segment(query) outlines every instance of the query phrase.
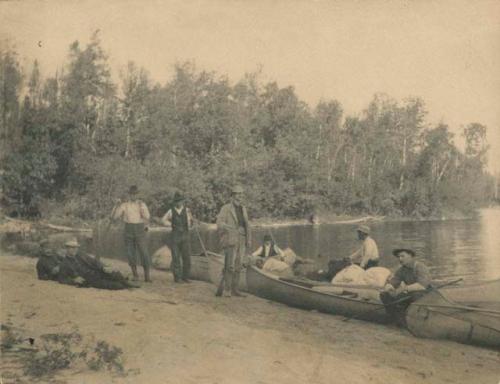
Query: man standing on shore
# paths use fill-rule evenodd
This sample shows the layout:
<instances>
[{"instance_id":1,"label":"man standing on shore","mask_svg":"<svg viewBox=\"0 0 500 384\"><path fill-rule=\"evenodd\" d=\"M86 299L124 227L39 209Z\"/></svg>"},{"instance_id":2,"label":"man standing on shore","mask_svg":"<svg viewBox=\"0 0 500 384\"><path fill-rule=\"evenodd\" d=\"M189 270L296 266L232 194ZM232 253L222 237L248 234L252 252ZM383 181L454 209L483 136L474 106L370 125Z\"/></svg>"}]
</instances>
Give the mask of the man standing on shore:
<instances>
[{"instance_id":1,"label":"man standing on shore","mask_svg":"<svg viewBox=\"0 0 500 384\"><path fill-rule=\"evenodd\" d=\"M362 243L361 247L355 252L350 256L351 262L360 266L361 268L366 269L377 266L379 262L379 253L377 245L373 238L370 235L370 228L366 225L360 225L357 229L358 238Z\"/></svg>"},{"instance_id":2,"label":"man standing on shore","mask_svg":"<svg viewBox=\"0 0 500 384\"><path fill-rule=\"evenodd\" d=\"M224 281L225 283L224 296L229 297L233 296L244 297L239 291L239 283L240 275L247 248L250 247L250 228L247 211L242 202L243 187L239 186L235 186L232 190L231 198L230 202L224 205L218 214L216 223L220 238L220 244L224 252L225 257L224 272Z\"/></svg>"},{"instance_id":3,"label":"man standing on shore","mask_svg":"<svg viewBox=\"0 0 500 384\"><path fill-rule=\"evenodd\" d=\"M191 264L191 252L189 231L193 225L193 218L189 209L185 205L185 198L177 192L174 194L173 208L168 210L161 220L163 224L172 228L172 270L174 277L176 283L184 282L189 283L189 276Z\"/></svg>"},{"instance_id":4,"label":"man standing on shore","mask_svg":"<svg viewBox=\"0 0 500 384\"><path fill-rule=\"evenodd\" d=\"M128 261L133 273L133 280L138 280L137 263L138 256L140 257L144 270L144 277L146 282L151 282L150 273L150 259L146 245L146 233L147 229L146 225L150 218L150 214L146 204L137 198L138 190L137 186L133 185L129 188L129 194L128 199L113 210L111 217L115 220L120 219L125 223L124 232L125 243L127 251Z\"/></svg>"}]
</instances>

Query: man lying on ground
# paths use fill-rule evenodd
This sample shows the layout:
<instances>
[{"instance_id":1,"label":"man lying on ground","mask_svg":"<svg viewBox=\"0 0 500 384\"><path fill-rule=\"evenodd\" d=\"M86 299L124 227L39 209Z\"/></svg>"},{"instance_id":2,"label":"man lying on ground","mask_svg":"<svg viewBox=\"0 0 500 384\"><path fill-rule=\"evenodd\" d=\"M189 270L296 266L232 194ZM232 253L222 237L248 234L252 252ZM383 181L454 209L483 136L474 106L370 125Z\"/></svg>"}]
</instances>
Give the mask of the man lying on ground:
<instances>
[{"instance_id":1,"label":"man lying on ground","mask_svg":"<svg viewBox=\"0 0 500 384\"><path fill-rule=\"evenodd\" d=\"M100 289L117 290L138 287L129 281L119 272L115 271L111 271L97 259L81 251L80 246L76 239L72 239L65 244L66 250L66 255L60 264L57 279L59 283L84 287L91 287Z\"/></svg>"},{"instance_id":2,"label":"man lying on ground","mask_svg":"<svg viewBox=\"0 0 500 384\"><path fill-rule=\"evenodd\" d=\"M58 281L58 277L60 265L64 258L64 257L49 248L49 240L45 240L40 243L40 251L38 260L36 266L37 273L38 279L43 280L49 280Z\"/></svg>"}]
</instances>

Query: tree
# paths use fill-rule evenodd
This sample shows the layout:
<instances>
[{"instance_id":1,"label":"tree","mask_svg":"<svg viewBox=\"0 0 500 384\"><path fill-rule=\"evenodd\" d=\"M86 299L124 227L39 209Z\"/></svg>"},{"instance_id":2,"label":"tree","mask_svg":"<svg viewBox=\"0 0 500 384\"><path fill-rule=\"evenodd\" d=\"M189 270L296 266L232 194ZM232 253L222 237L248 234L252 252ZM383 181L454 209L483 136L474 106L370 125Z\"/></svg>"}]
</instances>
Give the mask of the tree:
<instances>
[{"instance_id":1,"label":"tree","mask_svg":"<svg viewBox=\"0 0 500 384\"><path fill-rule=\"evenodd\" d=\"M0 132L1 152L3 155L7 154L18 144L19 140L20 132L16 130L18 124L19 114L19 99L22 83L22 75L15 52L8 48L0 48Z\"/></svg>"}]
</instances>

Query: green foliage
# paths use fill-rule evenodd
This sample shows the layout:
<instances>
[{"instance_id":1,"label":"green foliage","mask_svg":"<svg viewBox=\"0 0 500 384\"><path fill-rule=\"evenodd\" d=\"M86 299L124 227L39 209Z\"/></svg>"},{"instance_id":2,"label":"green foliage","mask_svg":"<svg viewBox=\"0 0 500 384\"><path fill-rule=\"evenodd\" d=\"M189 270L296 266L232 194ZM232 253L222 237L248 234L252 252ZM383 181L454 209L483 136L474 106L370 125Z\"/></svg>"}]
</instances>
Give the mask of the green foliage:
<instances>
[{"instance_id":1,"label":"green foliage","mask_svg":"<svg viewBox=\"0 0 500 384\"><path fill-rule=\"evenodd\" d=\"M24 365L24 373L33 377L39 377L50 376L59 371L67 368L77 359L81 356L81 353L75 352L71 349L73 344L79 344L81 341L81 337L77 332L72 333L50 334L42 335L43 346L41 352L33 352L28 355Z\"/></svg>"},{"instance_id":2,"label":"green foliage","mask_svg":"<svg viewBox=\"0 0 500 384\"><path fill-rule=\"evenodd\" d=\"M95 370L100 370L104 368L111 371L115 371L118 373L124 373L124 368L122 358L123 353L122 349L115 346L110 346L107 342L103 341L98 341L93 351L94 356L87 360L87 364L90 369Z\"/></svg>"},{"instance_id":3,"label":"green foliage","mask_svg":"<svg viewBox=\"0 0 500 384\"><path fill-rule=\"evenodd\" d=\"M21 138L2 166L2 187L7 197L22 207L36 206L41 201L58 201L66 215L86 220L95 220L107 216L117 198L122 198L130 183L139 185L142 197L154 215L161 216L170 206L175 191L185 193L197 218L212 221L227 198L232 183L243 183L251 217L302 217L314 211L326 210L338 213L425 216L439 215L446 210L469 211L482 204L493 194L493 180L486 172L486 127L474 122L464 127L465 152L458 151L448 127L444 124L433 127L426 123L425 103L417 97L399 101L378 93L363 112L356 116L345 116L338 100L324 100L312 109L298 98L293 87L280 87L276 82L264 83L259 79L259 73L247 74L235 84L212 72L200 71L190 62L177 64L172 78L165 84L154 84L145 70L130 62L121 74L119 86L112 83L106 56L95 33L85 48L75 41L70 47L68 62L63 76L46 79L41 78L37 63L33 67L23 105L20 109L18 99L22 93L20 69L13 53L2 53L2 63L9 88L1 95L8 105L9 127ZM31 209L23 208L20 212L26 216Z\"/></svg>"},{"instance_id":4,"label":"green foliage","mask_svg":"<svg viewBox=\"0 0 500 384\"><path fill-rule=\"evenodd\" d=\"M123 375L125 374L123 362L123 352L121 348L111 345L105 341L99 340L92 346L83 342L82 336L76 331L68 333L44 334L35 343L40 350L28 352L22 359L25 374L38 379L49 377L53 376L62 370L70 368L82 363L92 370L100 370L105 369Z\"/></svg>"}]
</instances>

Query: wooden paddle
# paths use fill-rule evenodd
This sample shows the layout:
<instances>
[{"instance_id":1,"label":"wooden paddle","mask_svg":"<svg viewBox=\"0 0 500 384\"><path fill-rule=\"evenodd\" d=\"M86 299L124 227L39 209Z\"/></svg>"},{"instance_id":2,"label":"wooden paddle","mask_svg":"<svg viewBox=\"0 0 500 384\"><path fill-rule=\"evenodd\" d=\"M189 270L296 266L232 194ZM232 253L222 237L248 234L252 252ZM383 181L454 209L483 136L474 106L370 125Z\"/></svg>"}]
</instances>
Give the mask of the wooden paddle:
<instances>
[{"instance_id":1,"label":"wooden paddle","mask_svg":"<svg viewBox=\"0 0 500 384\"><path fill-rule=\"evenodd\" d=\"M413 297L411 296L406 296L404 297L399 299L391 303L378 307L373 310L363 313L363 317L377 312L378 311L387 307L393 306L409 300ZM435 287L431 287L430 289L424 291L420 291L424 294L421 296L424 296L429 293L447 286L451 285L456 284L463 280L462 278L454 280L453 280ZM356 319L360 317L359 316L356 316L352 317L346 317L341 321L346 322L352 319Z\"/></svg>"},{"instance_id":2,"label":"wooden paddle","mask_svg":"<svg viewBox=\"0 0 500 384\"><path fill-rule=\"evenodd\" d=\"M197 227L195 226L194 225L194 229L196 233L202 248L203 252L203 253L207 258L208 256L208 254L203 241L201 236L199 232Z\"/></svg>"}]
</instances>

